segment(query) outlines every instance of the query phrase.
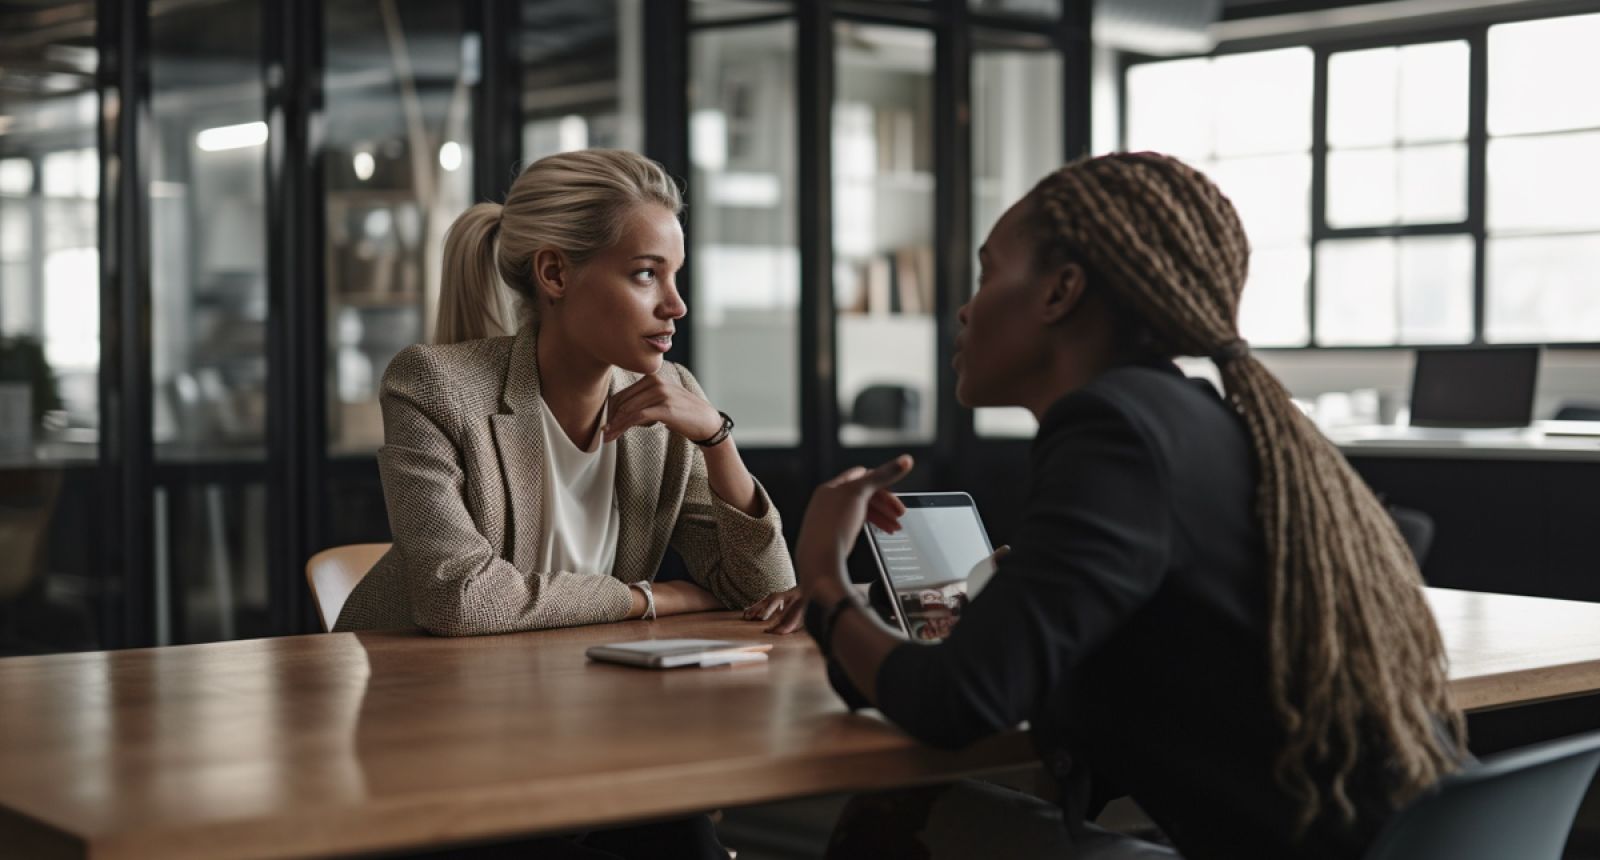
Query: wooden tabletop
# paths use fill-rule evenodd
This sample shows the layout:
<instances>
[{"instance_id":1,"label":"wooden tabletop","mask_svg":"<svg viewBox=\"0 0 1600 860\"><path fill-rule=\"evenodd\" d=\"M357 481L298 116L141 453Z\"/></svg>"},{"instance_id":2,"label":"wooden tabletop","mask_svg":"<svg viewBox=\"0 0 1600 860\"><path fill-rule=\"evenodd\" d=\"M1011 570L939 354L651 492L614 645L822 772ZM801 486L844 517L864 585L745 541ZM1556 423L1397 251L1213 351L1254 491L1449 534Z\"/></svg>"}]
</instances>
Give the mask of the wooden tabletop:
<instances>
[{"instance_id":1,"label":"wooden tabletop","mask_svg":"<svg viewBox=\"0 0 1600 860\"><path fill-rule=\"evenodd\" d=\"M0 660L0 853L31 857L207 857L310 856L432 845L542 831L558 831L812 794L914 784L1025 764L1033 758L1026 737L1013 732L956 754L925 749L873 716L847 714L824 682L821 660L805 636L771 637L727 614L717 614L494 637L447 639L397 634L339 634ZM1600 690L1600 605L1436 590L1430 595L1450 646L1457 693L1473 709ZM767 665L655 672L587 662L582 653L590 644L643 638L698 637L773 641Z\"/></svg>"},{"instance_id":2,"label":"wooden tabletop","mask_svg":"<svg viewBox=\"0 0 1600 860\"><path fill-rule=\"evenodd\" d=\"M1600 692L1600 603L1561 600L1432 588L1427 595L1443 634L1451 661L1450 674L1456 702L1470 712Z\"/></svg>"}]
</instances>

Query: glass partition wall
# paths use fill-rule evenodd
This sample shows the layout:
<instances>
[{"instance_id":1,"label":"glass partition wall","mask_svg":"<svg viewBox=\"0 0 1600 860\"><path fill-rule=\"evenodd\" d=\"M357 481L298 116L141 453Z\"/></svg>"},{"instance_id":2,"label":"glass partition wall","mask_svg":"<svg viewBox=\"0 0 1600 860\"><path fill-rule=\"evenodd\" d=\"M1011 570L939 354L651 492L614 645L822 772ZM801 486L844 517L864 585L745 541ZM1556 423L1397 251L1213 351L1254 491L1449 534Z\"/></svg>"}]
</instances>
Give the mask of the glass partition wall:
<instances>
[{"instance_id":1,"label":"glass partition wall","mask_svg":"<svg viewBox=\"0 0 1600 860\"><path fill-rule=\"evenodd\" d=\"M692 4L689 217L693 294L690 302L696 369L714 400L735 404L760 423L740 443L761 458L798 443L820 477L833 467L909 450L941 475L965 438L1031 436L1033 419L1022 410L965 410L953 402L949 364L955 312L975 288L975 250L1000 212L1069 154L1088 145L1068 111L1087 113L1087 103L1070 106L1068 77L1079 76L1087 93L1087 65L1067 64L1063 57L1084 51L1058 3L871 3L797 4L703 0ZM819 198L826 203L818 218L829 253L819 257L792 219ZM822 81L825 112L796 80ZM826 141L826 159L806 151L808 141ZM810 290L827 290L826 301L805 299Z\"/></svg>"},{"instance_id":2,"label":"glass partition wall","mask_svg":"<svg viewBox=\"0 0 1600 860\"><path fill-rule=\"evenodd\" d=\"M970 295L975 246L1001 208L1081 142L1070 132L1071 57L1085 50L1086 17L1052 2L780 2L776 0L467 0L326 0L88 3L42 0L0 7L0 434L0 551L15 561L0 568L0 654L194 642L317 630L302 567L311 553L334 544L390 538L374 454L383 439L377 387L393 354L432 335L444 229L472 201L501 199L522 162L586 145L637 148L662 161L685 185L688 314L678 348L717 404L736 417L742 449L794 529L811 486L841 466L904 449L919 455L919 481L940 483L975 426L953 402L948 364L954 310Z\"/></svg>"},{"instance_id":3,"label":"glass partition wall","mask_svg":"<svg viewBox=\"0 0 1600 860\"><path fill-rule=\"evenodd\" d=\"M107 643L116 612L113 576L108 575L108 555L81 537L97 525L98 499L107 487L97 466L102 455L99 225L100 163L97 148L97 21L85 3L46 2L0 6L0 215L0 560L0 654L93 648Z\"/></svg>"},{"instance_id":4,"label":"glass partition wall","mask_svg":"<svg viewBox=\"0 0 1600 860\"><path fill-rule=\"evenodd\" d=\"M265 164L267 133L261 63L261 12L259 0L227 0L177 6L150 17L150 131L146 161L149 216L151 419L156 481L151 493L152 516L154 641L158 644L267 635L274 629L269 613L266 541L267 311Z\"/></svg>"}]
</instances>

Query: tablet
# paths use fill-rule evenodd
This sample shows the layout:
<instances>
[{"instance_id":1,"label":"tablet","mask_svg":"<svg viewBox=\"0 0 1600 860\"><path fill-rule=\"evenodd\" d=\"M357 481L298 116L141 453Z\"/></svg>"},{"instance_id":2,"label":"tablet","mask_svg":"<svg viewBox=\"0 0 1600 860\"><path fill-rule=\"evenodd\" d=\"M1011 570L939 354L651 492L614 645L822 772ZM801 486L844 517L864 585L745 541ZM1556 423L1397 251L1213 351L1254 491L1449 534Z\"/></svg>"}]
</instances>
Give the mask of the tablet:
<instances>
[{"instance_id":1,"label":"tablet","mask_svg":"<svg viewBox=\"0 0 1600 860\"><path fill-rule=\"evenodd\" d=\"M891 597L890 603L897 625L913 640L933 642L945 639L992 566L992 548L973 501L965 492L897 494L908 510L900 519L901 531L891 534L869 524L866 529L881 579ZM969 596L969 576L973 579L974 589Z\"/></svg>"}]
</instances>

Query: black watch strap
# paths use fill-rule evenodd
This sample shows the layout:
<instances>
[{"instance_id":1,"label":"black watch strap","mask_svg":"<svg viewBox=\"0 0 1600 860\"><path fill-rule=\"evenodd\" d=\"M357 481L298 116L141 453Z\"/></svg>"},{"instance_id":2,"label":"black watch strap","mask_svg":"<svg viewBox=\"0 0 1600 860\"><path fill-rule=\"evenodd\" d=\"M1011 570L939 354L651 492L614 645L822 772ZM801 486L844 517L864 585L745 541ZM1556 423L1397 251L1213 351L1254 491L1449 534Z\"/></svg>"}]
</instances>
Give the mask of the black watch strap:
<instances>
[{"instance_id":1,"label":"black watch strap","mask_svg":"<svg viewBox=\"0 0 1600 860\"><path fill-rule=\"evenodd\" d=\"M692 440L695 445L702 447L713 447L723 442L730 436L735 424L732 418L723 412L718 411L723 420L721 428L711 436L702 440Z\"/></svg>"},{"instance_id":2,"label":"black watch strap","mask_svg":"<svg viewBox=\"0 0 1600 860\"><path fill-rule=\"evenodd\" d=\"M849 594L842 598L828 611L820 628L820 647L825 656L832 657L832 639L838 620L845 610L858 606L854 597Z\"/></svg>"}]
</instances>

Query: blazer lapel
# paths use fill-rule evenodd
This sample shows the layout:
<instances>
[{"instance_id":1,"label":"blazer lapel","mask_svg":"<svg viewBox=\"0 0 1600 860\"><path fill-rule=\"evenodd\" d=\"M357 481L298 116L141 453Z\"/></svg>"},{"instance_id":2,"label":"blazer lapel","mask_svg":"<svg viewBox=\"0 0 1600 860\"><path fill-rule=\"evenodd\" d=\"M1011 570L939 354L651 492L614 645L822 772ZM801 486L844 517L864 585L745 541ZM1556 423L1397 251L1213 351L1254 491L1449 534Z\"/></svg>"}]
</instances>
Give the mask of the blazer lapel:
<instances>
[{"instance_id":1,"label":"blazer lapel","mask_svg":"<svg viewBox=\"0 0 1600 860\"><path fill-rule=\"evenodd\" d=\"M539 407L539 380L535 331L530 327L520 333L514 345L502 395L502 406L510 412L491 416L491 426L511 511L507 537L511 550L508 557L520 571L531 571L536 563L544 497L544 439Z\"/></svg>"},{"instance_id":2,"label":"blazer lapel","mask_svg":"<svg viewBox=\"0 0 1600 860\"><path fill-rule=\"evenodd\" d=\"M650 427L634 427L624 432L617 440L618 450L615 490L619 513L619 532L614 574L627 583L652 578L659 564L659 558L652 558L652 547L666 547L673 522L658 515L662 486L662 470L670 434L664 425ZM618 369L613 372L610 394L614 394L639 379L640 375Z\"/></svg>"}]
</instances>

